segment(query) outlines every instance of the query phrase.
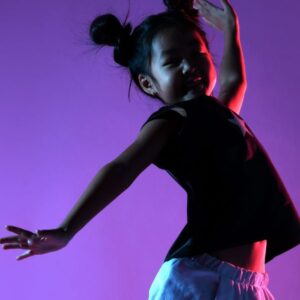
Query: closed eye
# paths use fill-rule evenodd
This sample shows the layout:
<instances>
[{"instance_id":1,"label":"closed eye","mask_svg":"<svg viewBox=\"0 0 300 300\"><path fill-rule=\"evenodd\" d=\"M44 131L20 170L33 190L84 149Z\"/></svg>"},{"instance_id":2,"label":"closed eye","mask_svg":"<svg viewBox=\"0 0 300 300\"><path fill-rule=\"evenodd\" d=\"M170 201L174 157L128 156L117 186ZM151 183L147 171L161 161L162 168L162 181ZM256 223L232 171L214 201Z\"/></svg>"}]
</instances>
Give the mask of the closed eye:
<instances>
[{"instance_id":1,"label":"closed eye","mask_svg":"<svg viewBox=\"0 0 300 300\"><path fill-rule=\"evenodd\" d=\"M175 58L171 60L166 62L165 64L164 62L164 66L175 66L179 64L181 60L182 59L175 59ZM199 58L197 57L202 58L204 57L208 54L205 52L201 52L197 51L192 54L193 59L194 58Z\"/></svg>"},{"instance_id":2,"label":"closed eye","mask_svg":"<svg viewBox=\"0 0 300 300\"><path fill-rule=\"evenodd\" d=\"M177 65L181 62L180 61L178 58L177 60L167 61L164 65L164 66L168 66Z\"/></svg>"}]
</instances>

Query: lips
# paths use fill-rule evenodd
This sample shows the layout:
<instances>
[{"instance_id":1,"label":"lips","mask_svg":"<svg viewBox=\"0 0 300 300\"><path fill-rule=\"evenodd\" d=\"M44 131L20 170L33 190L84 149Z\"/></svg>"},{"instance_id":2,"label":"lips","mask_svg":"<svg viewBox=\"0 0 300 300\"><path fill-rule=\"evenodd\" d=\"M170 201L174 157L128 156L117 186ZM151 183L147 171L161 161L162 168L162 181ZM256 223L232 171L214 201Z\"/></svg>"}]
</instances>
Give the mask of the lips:
<instances>
[{"instance_id":1,"label":"lips","mask_svg":"<svg viewBox=\"0 0 300 300\"><path fill-rule=\"evenodd\" d=\"M205 87L205 82L203 78L204 77L198 76L196 77L195 77L187 79L186 84L187 87L190 88L194 88L198 87L202 89Z\"/></svg>"}]
</instances>

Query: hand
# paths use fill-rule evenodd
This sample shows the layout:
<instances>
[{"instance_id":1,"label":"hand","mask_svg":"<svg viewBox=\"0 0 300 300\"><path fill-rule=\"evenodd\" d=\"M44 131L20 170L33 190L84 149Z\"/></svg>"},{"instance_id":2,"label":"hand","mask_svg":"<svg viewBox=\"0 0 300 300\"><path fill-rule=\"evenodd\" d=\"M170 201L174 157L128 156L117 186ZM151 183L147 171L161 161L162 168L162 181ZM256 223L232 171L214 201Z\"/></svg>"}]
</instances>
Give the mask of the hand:
<instances>
[{"instance_id":1,"label":"hand","mask_svg":"<svg viewBox=\"0 0 300 300\"><path fill-rule=\"evenodd\" d=\"M232 7L228 0L220 0L223 7L223 9L219 8L213 4L206 0L194 0L193 8L198 10L198 15L202 16L205 22L215 28L224 32L233 29L237 29L239 25L238 22L238 18L236 13Z\"/></svg>"},{"instance_id":2,"label":"hand","mask_svg":"<svg viewBox=\"0 0 300 300\"><path fill-rule=\"evenodd\" d=\"M3 249L29 249L25 252L16 258L17 260L21 260L37 254L44 254L49 252L56 251L66 246L71 239L66 235L65 231L61 228L46 230L37 230L36 233L17 227L13 226L6 226L6 229L17 234L17 235L5 237L0 239L0 244L4 244Z\"/></svg>"}]
</instances>

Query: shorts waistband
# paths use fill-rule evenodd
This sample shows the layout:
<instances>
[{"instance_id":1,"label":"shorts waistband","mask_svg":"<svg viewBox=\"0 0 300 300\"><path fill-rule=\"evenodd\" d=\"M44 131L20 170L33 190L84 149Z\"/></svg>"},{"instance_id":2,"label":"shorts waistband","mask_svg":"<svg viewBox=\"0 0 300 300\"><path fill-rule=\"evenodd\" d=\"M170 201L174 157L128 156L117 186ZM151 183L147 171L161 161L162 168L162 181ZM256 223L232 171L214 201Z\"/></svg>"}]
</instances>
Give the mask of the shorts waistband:
<instances>
[{"instance_id":1,"label":"shorts waistband","mask_svg":"<svg viewBox=\"0 0 300 300\"><path fill-rule=\"evenodd\" d=\"M263 287L267 287L269 283L269 276L267 272L261 273L263 272L257 272L253 271L237 266L225 261L219 259L206 253L199 256L194 256L190 258L195 261L196 261L200 264L214 271L217 271L220 275L231 278L233 280L240 283L248 284Z\"/></svg>"}]
</instances>

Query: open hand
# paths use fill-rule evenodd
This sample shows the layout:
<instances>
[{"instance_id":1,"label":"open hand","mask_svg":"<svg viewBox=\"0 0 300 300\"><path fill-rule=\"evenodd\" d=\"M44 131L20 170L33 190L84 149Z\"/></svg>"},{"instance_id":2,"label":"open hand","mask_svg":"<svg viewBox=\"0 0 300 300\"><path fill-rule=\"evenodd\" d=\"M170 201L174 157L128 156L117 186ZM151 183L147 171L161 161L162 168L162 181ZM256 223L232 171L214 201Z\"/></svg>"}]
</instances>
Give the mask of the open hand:
<instances>
[{"instance_id":1,"label":"open hand","mask_svg":"<svg viewBox=\"0 0 300 300\"><path fill-rule=\"evenodd\" d=\"M0 239L0 244L4 244L3 249L26 249L28 250L16 258L17 260L21 260L37 254L44 254L49 252L56 251L66 246L70 240L62 228L59 228L47 230L37 230L36 233L14 226L6 226L6 229L17 234L13 236L8 236Z\"/></svg>"},{"instance_id":2,"label":"open hand","mask_svg":"<svg viewBox=\"0 0 300 300\"><path fill-rule=\"evenodd\" d=\"M222 5L223 9L218 7L206 0L194 0L193 8L198 10L198 15L202 16L205 22L217 29L223 31L234 29L238 28L238 18L236 13L232 7L228 0L220 0Z\"/></svg>"}]
</instances>

